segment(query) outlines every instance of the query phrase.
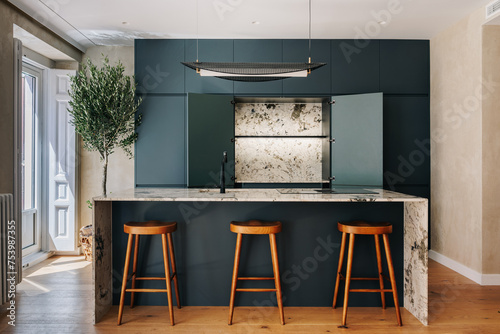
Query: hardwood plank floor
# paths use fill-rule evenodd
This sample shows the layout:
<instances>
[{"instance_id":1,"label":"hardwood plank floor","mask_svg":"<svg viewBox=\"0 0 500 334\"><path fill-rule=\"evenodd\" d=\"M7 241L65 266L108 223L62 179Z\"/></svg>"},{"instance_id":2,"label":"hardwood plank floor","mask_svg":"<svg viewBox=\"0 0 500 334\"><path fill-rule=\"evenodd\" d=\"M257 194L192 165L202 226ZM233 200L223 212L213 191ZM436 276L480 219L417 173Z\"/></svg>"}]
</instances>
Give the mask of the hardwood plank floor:
<instances>
[{"instance_id":1,"label":"hardwood plank floor","mask_svg":"<svg viewBox=\"0 0 500 334\"><path fill-rule=\"evenodd\" d=\"M1 312L0 333L135 333L158 332L189 333L257 333L261 332L292 333L492 333L500 333L500 286L481 286L430 259L429 264L429 274L430 326L424 326L402 307L403 327L397 327L394 308L384 310L377 308L350 308L348 315L348 329L338 328L341 318L342 308L333 309L328 307L285 307L286 326L279 325L278 308L236 307L232 326L227 325L228 307L184 307L180 310L175 309L176 326L169 326L168 307L146 306L124 309L123 323L120 327L116 327L117 307L116 305L97 326L92 326L92 297L91 264L80 257L53 257L23 272L24 280L19 286L16 301L16 327L9 326L5 308Z\"/></svg>"}]
</instances>

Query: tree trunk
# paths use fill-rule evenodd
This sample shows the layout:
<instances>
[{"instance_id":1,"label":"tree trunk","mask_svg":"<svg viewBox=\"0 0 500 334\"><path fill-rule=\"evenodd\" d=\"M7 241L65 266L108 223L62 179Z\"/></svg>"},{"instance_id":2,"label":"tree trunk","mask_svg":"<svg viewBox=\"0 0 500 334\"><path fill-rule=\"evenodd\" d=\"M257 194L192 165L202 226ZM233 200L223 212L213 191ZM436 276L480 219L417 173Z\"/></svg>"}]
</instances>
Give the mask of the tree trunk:
<instances>
[{"instance_id":1,"label":"tree trunk","mask_svg":"<svg viewBox=\"0 0 500 334\"><path fill-rule=\"evenodd\" d=\"M106 183L107 185L107 175L108 159L108 155L105 155L105 158L103 163L103 167L102 184L102 193L105 198L107 194Z\"/></svg>"}]
</instances>

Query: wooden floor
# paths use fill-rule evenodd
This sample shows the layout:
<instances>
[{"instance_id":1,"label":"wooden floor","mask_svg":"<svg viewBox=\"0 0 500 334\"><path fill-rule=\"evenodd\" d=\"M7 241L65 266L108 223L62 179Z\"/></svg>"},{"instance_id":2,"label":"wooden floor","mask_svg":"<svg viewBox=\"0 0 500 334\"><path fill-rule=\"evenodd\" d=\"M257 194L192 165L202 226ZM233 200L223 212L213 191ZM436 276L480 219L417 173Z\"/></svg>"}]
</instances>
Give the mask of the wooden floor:
<instances>
[{"instance_id":1,"label":"wooden floor","mask_svg":"<svg viewBox=\"0 0 500 334\"><path fill-rule=\"evenodd\" d=\"M232 326L227 326L228 307L185 307L180 310L175 309L176 326L169 326L168 308L164 307L144 306L131 309L126 307L124 311L123 323L120 327L116 327L117 307L113 307L104 320L94 327L91 323L92 309L91 264L80 257L54 257L23 272L24 280L18 287L18 294L16 298L16 326L12 327L7 324L6 312L1 314L0 333L137 333L160 332L191 333L264 333L268 332L313 333L500 333L500 286L480 286L431 260L429 264L430 290L430 326L423 326L402 307L402 313L404 326L398 328L393 307L386 310L375 308L350 308L348 316L348 329L338 328L342 311L341 307L335 310L328 307L285 307L286 325L280 326L277 308L240 307L235 309L235 318Z\"/></svg>"}]
</instances>

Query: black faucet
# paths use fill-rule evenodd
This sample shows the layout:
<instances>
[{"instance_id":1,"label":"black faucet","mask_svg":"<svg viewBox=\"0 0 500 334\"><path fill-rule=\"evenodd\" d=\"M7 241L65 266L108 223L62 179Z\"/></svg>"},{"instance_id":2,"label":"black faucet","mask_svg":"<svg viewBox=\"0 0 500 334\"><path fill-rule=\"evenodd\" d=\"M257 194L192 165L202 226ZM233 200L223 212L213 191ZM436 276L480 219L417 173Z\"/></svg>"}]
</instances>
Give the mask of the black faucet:
<instances>
[{"instance_id":1,"label":"black faucet","mask_svg":"<svg viewBox=\"0 0 500 334\"><path fill-rule=\"evenodd\" d=\"M224 151L223 154L223 158L221 163L220 182L220 193L225 193L225 163L227 163L227 151Z\"/></svg>"}]
</instances>

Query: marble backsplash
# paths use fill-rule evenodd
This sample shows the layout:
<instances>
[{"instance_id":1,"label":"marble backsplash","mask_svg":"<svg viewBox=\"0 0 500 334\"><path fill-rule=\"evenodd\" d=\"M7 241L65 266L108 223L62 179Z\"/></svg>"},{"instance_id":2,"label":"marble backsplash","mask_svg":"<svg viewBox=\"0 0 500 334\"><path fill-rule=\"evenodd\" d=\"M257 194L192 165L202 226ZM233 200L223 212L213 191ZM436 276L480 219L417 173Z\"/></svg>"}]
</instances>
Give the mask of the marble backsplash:
<instances>
[{"instance_id":1,"label":"marble backsplash","mask_svg":"<svg viewBox=\"0 0 500 334\"><path fill-rule=\"evenodd\" d=\"M322 136L322 107L321 103L237 103L235 106L235 136Z\"/></svg>"},{"instance_id":2,"label":"marble backsplash","mask_svg":"<svg viewBox=\"0 0 500 334\"><path fill-rule=\"evenodd\" d=\"M236 103L235 108L235 175L237 182L268 183L309 183L322 182L322 138L318 138L322 135L322 103ZM319 136L316 138L309 138L312 136Z\"/></svg>"},{"instance_id":3,"label":"marble backsplash","mask_svg":"<svg viewBox=\"0 0 500 334\"><path fill-rule=\"evenodd\" d=\"M246 138L237 138L235 144L235 175L238 182L282 183L322 182L322 138L250 138Z\"/></svg>"}]
</instances>

